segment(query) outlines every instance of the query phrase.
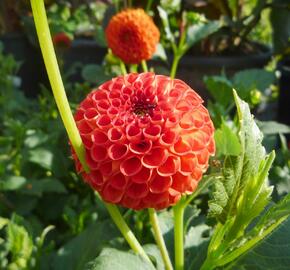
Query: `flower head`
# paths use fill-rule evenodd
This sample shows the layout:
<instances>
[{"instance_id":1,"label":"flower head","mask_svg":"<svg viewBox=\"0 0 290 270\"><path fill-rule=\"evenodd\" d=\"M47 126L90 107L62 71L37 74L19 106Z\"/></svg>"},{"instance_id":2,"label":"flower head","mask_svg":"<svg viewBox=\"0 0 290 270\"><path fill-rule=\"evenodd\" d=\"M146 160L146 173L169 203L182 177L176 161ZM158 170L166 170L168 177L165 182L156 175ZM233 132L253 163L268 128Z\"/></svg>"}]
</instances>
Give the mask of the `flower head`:
<instances>
[{"instance_id":1,"label":"flower head","mask_svg":"<svg viewBox=\"0 0 290 270\"><path fill-rule=\"evenodd\" d=\"M86 150L86 160L90 170L89 174L84 172L79 161L74 153L73 154L78 172L82 173L84 180L97 190L105 201L134 209L151 208L162 209L174 204L179 200L182 194L190 194L196 189L197 185L208 165L209 156L214 154L215 146L213 137L214 128L207 109L202 105L202 100L197 93L182 81L153 73L143 73L141 74L130 74L112 79L91 92L80 105L75 115L75 119Z\"/></svg>"},{"instance_id":2,"label":"flower head","mask_svg":"<svg viewBox=\"0 0 290 270\"><path fill-rule=\"evenodd\" d=\"M126 63L132 64L139 63L143 60L147 60L151 58L155 51L157 43L159 42L160 34L158 29L151 18L147 15L143 9L128 9L121 12L114 16L110 21L106 29L106 35L108 46L112 49L113 53Z\"/></svg>"},{"instance_id":3,"label":"flower head","mask_svg":"<svg viewBox=\"0 0 290 270\"><path fill-rule=\"evenodd\" d=\"M58 33L53 36L53 43L56 47L61 48L69 48L71 45L72 40L71 39L66 33L62 32Z\"/></svg>"}]
</instances>

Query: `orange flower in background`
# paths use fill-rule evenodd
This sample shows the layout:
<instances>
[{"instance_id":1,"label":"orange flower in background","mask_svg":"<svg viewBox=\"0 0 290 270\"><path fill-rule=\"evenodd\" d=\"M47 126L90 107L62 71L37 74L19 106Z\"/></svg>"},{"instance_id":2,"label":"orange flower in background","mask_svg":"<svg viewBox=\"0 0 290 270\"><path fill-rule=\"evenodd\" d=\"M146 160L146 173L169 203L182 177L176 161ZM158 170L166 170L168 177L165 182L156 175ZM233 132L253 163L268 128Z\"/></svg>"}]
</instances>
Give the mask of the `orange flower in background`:
<instances>
[{"instance_id":1,"label":"orange flower in background","mask_svg":"<svg viewBox=\"0 0 290 270\"><path fill-rule=\"evenodd\" d=\"M71 46L72 40L66 33L62 32L60 33L58 33L53 36L53 43L56 47L61 48L69 48Z\"/></svg>"},{"instance_id":2,"label":"orange flower in background","mask_svg":"<svg viewBox=\"0 0 290 270\"><path fill-rule=\"evenodd\" d=\"M190 194L196 189L198 182L207 168L209 157L215 153L214 134L214 127L207 110L202 104L202 100L197 93L182 81L153 73L144 73L140 74L130 74L112 79L91 92L80 105L75 114L75 119L86 150L86 160L91 172L85 173L75 153L72 154L76 164L77 171L83 175L84 180L99 192L104 201L135 209L151 208L160 209L173 205L179 200L182 194Z\"/></svg>"},{"instance_id":3,"label":"orange flower in background","mask_svg":"<svg viewBox=\"0 0 290 270\"><path fill-rule=\"evenodd\" d=\"M143 9L128 9L123 11L112 17L106 29L106 36L109 48L111 48L114 54L120 58L123 62L130 64L135 64L139 63L143 60L147 60L151 58L155 51L160 38L160 34L158 29L154 23L150 16L147 15Z\"/></svg>"}]
</instances>

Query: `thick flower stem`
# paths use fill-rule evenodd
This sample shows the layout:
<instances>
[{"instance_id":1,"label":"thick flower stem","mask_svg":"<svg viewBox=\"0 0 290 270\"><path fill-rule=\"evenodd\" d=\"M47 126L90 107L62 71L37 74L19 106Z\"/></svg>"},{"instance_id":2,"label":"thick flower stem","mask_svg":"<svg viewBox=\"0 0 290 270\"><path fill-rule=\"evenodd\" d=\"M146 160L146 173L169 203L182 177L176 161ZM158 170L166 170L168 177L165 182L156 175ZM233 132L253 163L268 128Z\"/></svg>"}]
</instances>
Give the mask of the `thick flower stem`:
<instances>
[{"instance_id":1,"label":"thick flower stem","mask_svg":"<svg viewBox=\"0 0 290 270\"><path fill-rule=\"evenodd\" d=\"M183 225L184 218L184 214L185 206L182 198L173 208L174 214L174 233L175 253L175 270L183 270L184 268L184 223Z\"/></svg>"},{"instance_id":2,"label":"thick flower stem","mask_svg":"<svg viewBox=\"0 0 290 270\"><path fill-rule=\"evenodd\" d=\"M142 60L141 65L144 72L148 72L148 69L147 64L145 60Z\"/></svg>"},{"instance_id":3,"label":"thick flower stem","mask_svg":"<svg viewBox=\"0 0 290 270\"><path fill-rule=\"evenodd\" d=\"M88 167L85 161L85 150L80 136L71 111L64 88L54 49L48 24L43 0L31 0L31 4L35 23L40 45L44 60L50 82L56 103L65 127L73 148L75 151L84 169L88 172Z\"/></svg>"},{"instance_id":4,"label":"thick flower stem","mask_svg":"<svg viewBox=\"0 0 290 270\"><path fill-rule=\"evenodd\" d=\"M160 229L157 215L155 210L151 208L148 209L149 213L150 220L154 233L154 237L159 248L165 265L166 270L173 270L173 266L172 266L170 258Z\"/></svg>"},{"instance_id":5,"label":"thick flower stem","mask_svg":"<svg viewBox=\"0 0 290 270\"><path fill-rule=\"evenodd\" d=\"M116 205L105 203L107 209L116 225L128 243L132 249L134 251L138 254L140 255L149 262L151 263L151 262L149 258L140 244L133 233L125 222Z\"/></svg>"},{"instance_id":6,"label":"thick flower stem","mask_svg":"<svg viewBox=\"0 0 290 270\"><path fill-rule=\"evenodd\" d=\"M171 68L170 76L173 80L174 79L176 75L177 69L180 59L180 57L176 55L175 54Z\"/></svg>"},{"instance_id":7,"label":"thick flower stem","mask_svg":"<svg viewBox=\"0 0 290 270\"><path fill-rule=\"evenodd\" d=\"M51 85L54 97L62 119L70 140L75 151L84 168L88 171L88 167L85 160L85 150L78 130L73 117L65 91L58 65L49 29L43 0L31 0L31 4L38 36L45 64ZM127 225L124 219L115 205L105 203L106 206L113 220L133 250L151 263L149 258L132 232Z\"/></svg>"}]
</instances>

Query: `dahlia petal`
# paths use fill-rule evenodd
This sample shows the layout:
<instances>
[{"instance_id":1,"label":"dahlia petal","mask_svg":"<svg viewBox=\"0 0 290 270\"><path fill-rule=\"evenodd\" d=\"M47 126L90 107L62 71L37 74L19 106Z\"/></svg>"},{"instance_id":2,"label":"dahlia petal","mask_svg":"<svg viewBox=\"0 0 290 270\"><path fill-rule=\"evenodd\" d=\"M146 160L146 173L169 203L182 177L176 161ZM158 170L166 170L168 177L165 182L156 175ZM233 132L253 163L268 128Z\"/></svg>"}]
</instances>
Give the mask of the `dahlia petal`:
<instances>
[{"instance_id":1,"label":"dahlia petal","mask_svg":"<svg viewBox=\"0 0 290 270\"><path fill-rule=\"evenodd\" d=\"M92 132L92 128L89 126L85 120L84 120L77 122L77 126L81 135L86 134L88 134Z\"/></svg>"},{"instance_id":2,"label":"dahlia petal","mask_svg":"<svg viewBox=\"0 0 290 270\"><path fill-rule=\"evenodd\" d=\"M109 129L111 126L111 120L109 116L107 115L102 115L97 119L96 123L100 129L105 130L105 131Z\"/></svg>"},{"instance_id":3,"label":"dahlia petal","mask_svg":"<svg viewBox=\"0 0 290 270\"><path fill-rule=\"evenodd\" d=\"M128 151L128 146L125 144L112 144L108 149L108 156L113 160L118 160L122 159L127 155Z\"/></svg>"},{"instance_id":4,"label":"dahlia petal","mask_svg":"<svg viewBox=\"0 0 290 270\"><path fill-rule=\"evenodd\" d=\"M120 171L126 176L132 176L138 173L142 169L142 165L140 159L136 157L131 157L131 158L124 160L120 165Z\"/></svg>"},{"instance_id":5,"label":"dahlia petal","mask_svg":"<svg viewBox=\"0 0 290 270\"><path fill-rule=\"evenodd\" d=\"M184 140L180 137L179 139L174 145L172 149L173 152L180 155L185 155L191 152L192 150L190 145Z\"/></svg>"},{"instance_id":6,"label":"dahlia petal","mask_svg":"<svg viewBox=\"0 0 290 270\"><path fill-rule=\"evenodd\" d=\"M129 140L129 141L134 142L138 142L141 138L142 134L142 130L138 127L134 125L131 125L126 128L126 135Z\"/></svg>"},{"instance_id":7,"label":"dahlia petal","mask_svg":"<svg viewBox=\"0 0 290 270\"><path fill-rule=\"evenodd\" d=\"M109 184L107 184L104 188L101 193L103 200L108 202L111 203L119 203L121 200L123 196L124 192L123 190L117 189L112 186Z\"/></svg>"},{"instance_id":8,"label":"dahlia petal","mask_svg":"<svg viewBox=\"0 0 290 270\"><path fill-rule=\"evenodd\" d=\"M181 165L180 171L181 173L186 175L191 174L193 170L194 170L197 165L197 163L196 156L193 154L190 154L180 157Z\"/></svg>"},{"instance_id":9,"label":"dahlia petal","mask_svg":"<svg viewBox=\"0 0 290 270\"><path fill-rule=\"evenodd\" d=\"M162 193L155 193L149 192L146 197L145 197L141 200L147 205L148 203L149 207L156 207L154 206L168 200L169 196L169 192L167 191L166 191Z\"/></svg>"},{"instance_id":10,"label":"dahlia petal","mask_svg":"<svg viewBox=\"0 0 290 270\"><path fill-rule=\"evenodd\" d=\"M176 108L177 110L181 111L186 112L190 111L192 107L190 103L186 100L181 100L177 103Z\"/></svg>"},{"instance_id":11,"label":"dahlia petal","mask_svg":"<svg viewBox=\"0 0 290 270\"><path fill-rule=\"evenodd\" d=\"M193 180L199 181L202 177L202 173L203 173L201 169L202 168L196 167L191 175Z\"/></svg>"},{"instance_id":12,"label":"dahlia petal","mask_svg":"<svg viewBox=\"0 0 290 270\"><path fill-rule=\"evenodd\" d=\"M157 171L159 175L164 176L169 176L175 174L180 168L180 162L179 157L173 156L169 156L165 162L164 164L157 168Z\"/></svg>"},{"instance_id":13,"label":"dahlia petal","mask_svg":"<svg viewBox=\"0 0 290 270\"><path fill-rule=\"evenodd\" d=\"M147 154L142 157L142 163L145 167L150 168L156 168L162 165L166 160L168 156L168 154L167 150L159 147L155 147L157 148L154 148Z\"/></svg>"},{"instance_id":14,"label":"dahlia petal","mask_svg":"<svg viewBox=\"0 0 290 270\"><path fill-rule=\"evenodd\" d=\"M148 140L144 140L137 143L133 143L133 142L129 144L129 147L130 151L136 154L144 154L150 151L152 147L152 141Z\"/></svg>"},{"instance_id":15,"label":"dahlia petal","mask_svg":"<svg viewBox=\"0 0 290 270\"><path fill-rule=\"evenodd\" d=\"M88 149L92 147L94 143L93 142L91 139L86 136L82 136L81 139L82 137L82 141L86 149L87 148Z\"/></svg>"},{"instance_id":16,"label":"dahlia petal","mask_svg":"<svg viewBox=\"0 0 290 270\"><path fill-rule=\"evenodd\" d=\"M177 132L172 130L169 130L167 131L161 135L159 140L160 144L165 146L169 146L173 144L177 141L178 137L178 136Z\"/></svg>"},{"instance_id":17,"label":"dahlia petal","mask_svg":"<svg viewBox=\"0 0 290 270\"><path fill-rule=\"evenodd\" d=\"M107 149L105 147L98 145L94 145L90 150L90 152L91 156L94 161L99 162L105 160L107 157Z\"/></svg>"},{"instance_id":18,"label":"dahlia petal","mask_svg":"<svg viewBox=\"0 0 290 270\"><path fill-rule=\"evenodd\" d=\"M111 117L116 117L114 116L118 115L119 112L117 108L113 107L110 107L107 112L108 116Z\"/></svg>"},{"instance_id":19,"label":"dahlia petal","mask_svg":"<svg viewBox=\"0 0 290 270\"><path fill-rule=\"evenodd\" d=\"M90 152L86 151L86 152L85 156L87 165L93 170L98 168L99 167L99 163L92 159Z\"/></svg>"},{"instance_id":20,"label":"dahlia petal","mask_svg":"<svg viewBox=\"0 0 290 270\"><path fill-rule=\"evenodd\" d=\"M81 109L80 109L75 113L74 118L74 120L77 122L83 120L85 112L85 110Z\"/></svg>"},{"instance_id":21,"label":"dahlia petal","mask_svg":"<svg viewBox=\"0 0 290 270\"><path fill-rule=\"evenodd\" d=\"M90 182L93 186L94 187L98 187L103 186L101 185L105 182L104 181L102 174L98 170L96 171L91 171L89 175L90 181Z\"/></svg>"},{"instance_id":22,"label":"dahlia petal","mask_svg":"<svg viewBox=\"0 0 290 270\"><path fill-rule=\"evenodd\" d=\"M198 163L203 165L207 164L209 157L209 153L207 149L204 149L202 150L198 153L196 154L198 161Z\"/></svg>"},{"instance_id":23,"label":"dahlia petal","mask_svg":"<svg viewBox=\"0 0 290 270\"><path fill-rule=\"evenodd\" d=\"M103 163L99 165L99 170L103 176L109 176L111 175L113 171L112 170L112 162L105 162L107 163Z\"/></svg>"},{"instance_id":24,"label":"dahlia petal","mask_svg":"<svg viewBox=\"0 0 290 270\"><path fill-rule=\"evenodd\" d=\"M156 175L153 179L150 184L150 191L153 193L160 193L164 192L168 190L172 183L172 179L171 176L161 176L157 174Z\"/></svg>"},{"instance_id":25,"label":"dahlia petal","mask_svg":"<svg viewBox=\"0 0 290 270\"><path fill-rule=\"evenodd\" d=\"M107 112L110 107L110 103L106 100L101 100L97 102L96 106L98 110L98 111L102 113L103 112Z\"/></svg>"},{"instance_id":26,"label":"dahlia petal","mask_svg":"<svg viewBox=\"0 0 290 270\"><path fill-rule=\"evenodd\" d=\"M117 174L116 174L110 177L110 185L113 187L117 189L123 190L125 189L127 184L127 180L125 176L123 174L119 173Z\"/></svg>"},{"instance_id":27,"label":"dahlia petal","mask_svg":"<svg viewBox=\"0 0 290 270\"><path fill-rule=\"evenodd\" d=\"M125 137L121 129L119 128L114 127L108 130L108 137L111 142L116 143L120 143L124 142L125 138Z\"/></svg>"},{"instance_id":28,"label":"dahlia petal","mask_svg":"<svg viewBox=\"0 0 290 270\"><path fill-rule=\"evenodd\" d=\"M140 199L132 198L128 196L124 196L121 203L126 207L129 208L138 210L138 207L140 203Z\"/></svg>"},{"instance_id":29,"label":"dahlia petal","mask_svg":"<svg viewBox=\"0 0 290 270\"><path fill-rule=\"evenodd\" d=\"M139 184L140 183L132 183L128 188L126 194L130 197L137 199L139 199L143 198L148 194L149 190L147 184L143 183Z\"/></svg>"},{"instance_id":30,"label":"dahlia petal","mask_svg":"<svg viewBox=\"0 0 290 270\"><path fill-rule=\"evenodd\" d=\"M142 168L137 174L132 176L131 179L133 182L138 183L144 183L149 182L147 181L151 178L152 174L152 169L149 169L145 167L142 167Z\"/></svg>"},{"instance_id":31,"label":"dahlia petal","mask_svg":"<svg viewBox=\"0 0 290 270\"><path fill-rule=\"evenodd\" d=\"M144 137L152 141L158 140L161 132L161 127L158 125L152 125L148 127L143 130L143 133Z\"/></svg>"},{"instance_id":32,"label":"dahlia petal","mask_svg":"<svg viewBox=\"0 0 290 270\"><path fill-rule=\"evenodd\" d=\"M108 97L108 95L106 91L102 90L98 90L94 92L92 96L92 100L97 101L102 100L106 100ZM104 85L103 86L104 88Z\"/></svg>"},{"instance_id":33,"label":"dahlia petal","mask_svg":"<svg viewBox=\"0 0 290 270\"><path fill-rule=\"evenodd\" d=\"M182 129L189 130L194 129L196 127L194 123L195 123L194 117L193 116L191 112L184 114L181 119L179 124Z\"/></svg>"},{"instance_id":34,"label":"dahlia petal","mask_svg":"<svg viewBox=\"0 0 290 270\"><path fill-rule=\"evenodd\" d=\"M191 185L191 180L190 176L185 176L178 172L176 174L172 176L172 180L173 180L171 187L171 188L176 190L177 191L181 193L185 193L187 190Z\"/></svg>"},{"instance_id":35,"label":"dahlia petal","mask_svg":"<svg viewBox=\"0 0 290 270\"><path fill-rule=\"evenodd\" d=\"M172 128L178 125L179 123L179 116L177 115L173 115L167 118L165 123L165 127L169 129L170 128Z\"/></svg>"},{"instance_id":36,"label":"dahlia petal","mask_svg":"<svg viewBox=\"0 0 290 270\"><path fill-rule=\"evenodd\" d=\"M95 144L99 145L103 145L107 143L108 141L108 136L103 132L99 130L95 130L91 136L91 141Z\"/></svg>"}]
</instances>

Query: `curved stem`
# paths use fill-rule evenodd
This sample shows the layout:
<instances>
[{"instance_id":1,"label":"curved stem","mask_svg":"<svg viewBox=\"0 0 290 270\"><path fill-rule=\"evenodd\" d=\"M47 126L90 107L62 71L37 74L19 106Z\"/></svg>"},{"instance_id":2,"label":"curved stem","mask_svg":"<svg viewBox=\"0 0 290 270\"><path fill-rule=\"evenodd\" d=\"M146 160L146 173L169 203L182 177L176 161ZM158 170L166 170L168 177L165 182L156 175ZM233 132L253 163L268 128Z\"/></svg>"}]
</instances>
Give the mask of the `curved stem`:
<instances>
[{"instance_id":1,"label":"curved stem","mask_svg":"<svg viewBox=\"0 0 290 270\"><path fill-rule=\"evenodd\" d=\"M75 122L68 102L63 83L57 61L50 33L45 10L44 2L40 0L31 0L31 4L35 23L40 45L46 68L48 75L55 100L62 119L71 143L84 169L87 171L89 170L86 164L85 159L85 150Z\"/></svg>"},{"instance_id":2,"label":"curved stem","mask_svg":"<svg viewBox=\"0 0 290 270\"><path fill-rule=\"evenodd\" d=\"M31 4L40 45L44 59L45 64L55 99L62 119L70 140L75 151L84 168L88 171L88 167L85 160L85 150L78 130L75 123L64 88L52 42L48 24L43 0L31 0ZM104 203L113 220L133 250L148 261L151 262L149 258L136 238L133 233L129 228L124 219L115 205Z\"/></svg>"},{"instance_id":3,"label":"curved stem","mask_svg":"<svg viewBox=\"0 0 290 270\"><path fill-rule=\"evenodd\" d=\"M142 60L141 62L142 68L144 72L148 72L148 69L147 64L145 60Z\"/></svg>"},{"instance_id":4,"label":"curved stem","mask_svg":"<svg viewBox=\"0 0 290 270\"><path fill-rule=\"evenodd\" d=\"M123 75L126 75L127 73L126 67L123 61L120 60L120 68Z\"/></svg>"},{"instance_id":5,"label":"curved stem","mask_svg":"<svg viewBox=\"0 0 290 270\"><path fill-rule=\"evenodd\" d=\"M182 197L181 200L173 207L174 215L174 233L175 253L175 270L183 270L184 268L184 230L183 232L184 226L183 224L184 220L184 211L185 209L183 199Z\"/></svg>"},{"instance_id":6,"label":"curved stem","mask_svg":"<svg viewBox=\"0 0 290 270\"><path fill-rule=\"evenodd\" d=\"M128 243L132 249L134 251L138 254L139 254L145 259L149 262L151 263L150 259L149 258L140 244L133 233L130 229L127 224L124 220L121 214L116 205L105 203L107 209L116 225Z\"/></svg>"},{"instance_id":7,"label":"curved stem","mask_svg":"<svg viewBox=\"0 0 290 270\"><path fill-rule=\"evenodd\" d=\"M154 237L159 248L165 265L165 269L168 270L173 270L173 268L164 240L160 229L157 215L155 210L151 208L148 209L149 213L150 220L154 233Z\"/></svg>"}]
</instances>

